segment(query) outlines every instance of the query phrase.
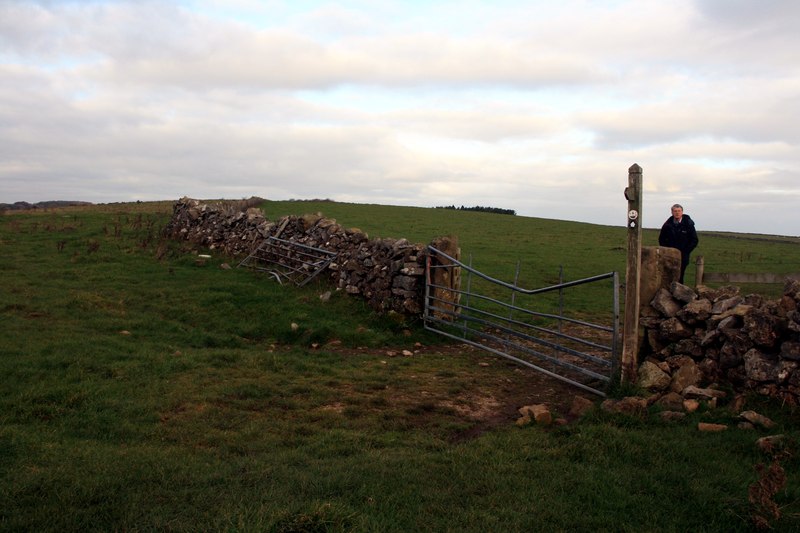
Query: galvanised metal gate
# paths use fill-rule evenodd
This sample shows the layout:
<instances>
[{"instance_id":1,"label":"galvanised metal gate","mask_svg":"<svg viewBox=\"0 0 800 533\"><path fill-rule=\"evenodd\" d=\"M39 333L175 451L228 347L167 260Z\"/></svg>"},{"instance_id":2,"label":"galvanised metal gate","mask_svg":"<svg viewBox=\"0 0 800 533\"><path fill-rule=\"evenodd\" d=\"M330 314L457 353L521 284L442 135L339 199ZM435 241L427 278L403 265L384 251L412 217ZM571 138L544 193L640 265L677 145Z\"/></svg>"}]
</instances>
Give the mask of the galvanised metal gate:
<instances>
[{"instance_id":1,"label":"galvanised metal gate","mask_svg":"<svg viewBox=\"0 0 800 533\"><path fill-rule=\"evenodd\" d=\"M605 396L605 390L617 372L619 361L619 287L618 274L614 272L531 290L517 286L518 278L511 284L491 277L429 245L427 262L424 321L426 329L480 348L600 396ZM604 325L566 316L563 303L566 291L581 286L593 285L593 291L604 290L597 284L608 283L609 321ZM556 308L554 312L538 312L531 309L537 299ZM502 301L498 294L510 291L510 301Z\"/></svg>"}]
</instances>

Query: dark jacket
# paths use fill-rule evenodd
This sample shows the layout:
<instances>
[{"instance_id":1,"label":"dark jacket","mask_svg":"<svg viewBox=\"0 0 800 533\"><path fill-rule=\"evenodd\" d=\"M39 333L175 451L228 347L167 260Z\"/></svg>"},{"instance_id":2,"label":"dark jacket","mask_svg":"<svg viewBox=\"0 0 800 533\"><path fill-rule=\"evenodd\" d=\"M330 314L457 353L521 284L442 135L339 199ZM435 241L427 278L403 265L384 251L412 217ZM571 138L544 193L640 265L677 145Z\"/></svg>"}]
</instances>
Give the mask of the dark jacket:
<instances>
[{"instance_id":1,"label":"dark jacket","mask_svg":"<svg viewBox=\"0 0 800 533\"><path fill-rule=\"evenodd\" d=\"M675 224L672 217L668 218L662 226L659 236L659 245L679 249L684 257L688 257L691 251L695 249L699 242L694 223L692 219L687 214L683 214L680 224Z\"/></svg>"}]
</instances>

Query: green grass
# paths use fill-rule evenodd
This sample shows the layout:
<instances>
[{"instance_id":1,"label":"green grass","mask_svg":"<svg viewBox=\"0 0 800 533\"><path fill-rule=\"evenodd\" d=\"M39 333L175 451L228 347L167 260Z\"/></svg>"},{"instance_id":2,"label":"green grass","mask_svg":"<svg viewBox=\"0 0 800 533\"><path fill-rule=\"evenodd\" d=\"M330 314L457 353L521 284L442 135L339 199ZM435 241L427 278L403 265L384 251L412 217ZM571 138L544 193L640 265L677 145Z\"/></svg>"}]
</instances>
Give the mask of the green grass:
<instances>
[{"instance_id":1,"label":"green grass","mask_svg":"<svg viewBox=\"0 0 800 533\"><path fill-rule=\"evenodd\" d=\"M330 288L322 284L296 289L244 270L218 268L232 259L218 256L198 267L192 245L161 240L159 231L168 218L169 204L133 204L0 216L0 501L0 531L222 530L227 531L751 531L748 486L758 478L753 466L768 460L753 445L763 431L697 432L697 421L735 423L726 409L698 412L677 425L596 413L559 429L516 428L510 415L518 406L501 403L522 396L532 374L482 353L445 345L414 322L374 316L360 301L337 292L325 303L318 296ZM444 232L460 232L462 246L501 271L503 261L537 257L542 263L525 275L534 286L556 274L560 260L577 277L612 269L619 259L614 237L619 229L478 213L320 203L343 211L329 214L348 226L358 226L376 236L403 236L423 243ZM784 462L789 484L774 497L784 515L771 523L778 532L800 528L800 467L796 455ZM750 404L779 422L774 432L800 439L796 412L770 405ZM470 418L488 403L498 421ZM586 250L555 259L571 240ZM277 204L269 203L266 215L277 219ZM506 233L512 245L498 256ZM419 351L412 357L397 355L403 349ZM585 266L587 253L599 259Z\"/></svg>"}]
</instances>

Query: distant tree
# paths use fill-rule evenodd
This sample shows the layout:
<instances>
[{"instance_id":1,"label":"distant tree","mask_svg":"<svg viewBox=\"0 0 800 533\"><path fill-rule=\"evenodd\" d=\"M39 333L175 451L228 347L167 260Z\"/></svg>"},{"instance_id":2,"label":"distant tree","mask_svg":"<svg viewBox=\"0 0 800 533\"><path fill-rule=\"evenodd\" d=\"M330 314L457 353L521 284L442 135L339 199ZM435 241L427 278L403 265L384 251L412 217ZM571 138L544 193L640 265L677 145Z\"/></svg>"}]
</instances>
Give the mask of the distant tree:
<instances>
[{"instance_id":1,"label":"distant tree","mask_svg":"<svg viewBox=\"0 0 800 533\"><path fill-rule=\"evenodd\" d=\"M436 209L447 209L469 211L487 212L492 213L499 214L516 215L516 211L511 209L507 209L492 207L482 206L466 207L463 205L457 208L453 205L448 206L437 206Z\"/></svg>"}]
</instances>

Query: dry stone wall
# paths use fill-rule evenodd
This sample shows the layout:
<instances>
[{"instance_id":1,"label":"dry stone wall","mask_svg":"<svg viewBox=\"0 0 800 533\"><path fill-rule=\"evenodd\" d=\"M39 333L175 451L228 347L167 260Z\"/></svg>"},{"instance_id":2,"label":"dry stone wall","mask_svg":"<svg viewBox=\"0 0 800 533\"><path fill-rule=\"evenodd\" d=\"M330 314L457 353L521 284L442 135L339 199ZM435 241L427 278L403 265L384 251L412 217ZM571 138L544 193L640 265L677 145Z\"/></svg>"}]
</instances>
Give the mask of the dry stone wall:
<instances>
[{"instance_id":1,"label":"dry stone wall","mask_svg":"<svg viewBox=\"0 0 800 533\"><path fill-rule=\"evenodd\" d=\"M642 334L639 380L640 386L662 394L667 402L677 397L710 399L719 395L726 386L738 392L750 391L779 399L790 405L800 404L800 281L787 279L781 299L769 300L759 295L740 295L739 288L730 286L714 289L699 286L696 290L677 282L659 290L642 311L640 322Z\"/></svg>"},{"instance_id":2,"label":"dry stone wall","mask_svg":"<svg viewBox=\"0 0 800 533\"><path fill-rule=\"evenodd\" d=\"M251 253L265 239L271 236L334 252L339 255L324 274L342 291L365 298L371 307L380 312L394 311L412 315L422 313L424 306L424 282L426 246L412 243L405 239L369 239L367 234L356 228L345 228L332 219L320 215L288 216L275 221L267 220L260 209L239 203L209 204L185 197L175 202L172 218L165 230L168 236L189 241L213 250L220 250L230 256L242 256Z\"/></svg>"}]
</instances>

